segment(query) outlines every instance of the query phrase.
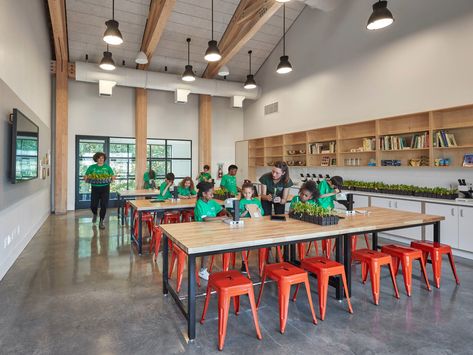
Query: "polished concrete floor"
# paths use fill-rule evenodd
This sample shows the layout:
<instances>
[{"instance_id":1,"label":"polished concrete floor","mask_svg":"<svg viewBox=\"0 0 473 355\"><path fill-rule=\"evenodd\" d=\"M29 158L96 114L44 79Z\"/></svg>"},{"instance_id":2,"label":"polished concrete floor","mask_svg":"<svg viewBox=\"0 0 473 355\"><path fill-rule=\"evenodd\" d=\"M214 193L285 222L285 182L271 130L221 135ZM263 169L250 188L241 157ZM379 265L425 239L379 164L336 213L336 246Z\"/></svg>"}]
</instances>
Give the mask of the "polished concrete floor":
<instances>
[{"instance_id":1,"label":"polished concrete floor","mask_svg":"<svg viewBox=\"0 0 473 355\"><path fill-rule=\"evenodd\" d=\"M128 228L119 226L116 216L110 216L105 232L92 225L90 216L86 211L62 216L51 216L26 248L0 284L0 354L202 354L217 353L217 303L214 295L210 305L206 323L197 325L197 339L189 345L186 340L186 322L171 297L163 297L161 290L161 260L154 264L149 256L138 257L131 249L128 239ZM419 266L414 266L413 297L406 297L401 274L397 279L401 295L401 300L395 300L387 271L382 274L380 306L372 304L370 284L363 286L360 281L360 267L354 268L352 301L355 314L346 313L346 304L334 300L334 291L330 290L326 319L316 326L312 325L305 292L300 292L297 302L290 304L288 324L284 335L279 333L276 284L268 284L259 311L263 340L257 341L247 299L242 299L242 312L238 317L230 315L224 352L243 354L417 354L473 354L473 262L457 259L457 266L462 285L456 286L447 262L444 262L441 289L428 292L421 281ZM316 280L311 280L313 300L317 305ZM198 318L201 314L203 298L197 304ZM252 257L252 271L257 269Z\"/></svg>"}]
</instances>

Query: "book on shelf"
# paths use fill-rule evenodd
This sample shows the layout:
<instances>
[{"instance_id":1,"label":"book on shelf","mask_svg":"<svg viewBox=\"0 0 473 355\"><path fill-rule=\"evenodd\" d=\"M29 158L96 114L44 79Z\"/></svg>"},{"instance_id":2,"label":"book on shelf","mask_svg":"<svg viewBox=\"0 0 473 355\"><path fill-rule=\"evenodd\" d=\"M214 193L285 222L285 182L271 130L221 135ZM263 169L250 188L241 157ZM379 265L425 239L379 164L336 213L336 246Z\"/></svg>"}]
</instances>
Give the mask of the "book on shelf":
<instances>
[{"instance_id":1,"label":"book on shelf","mask_svg":"<svg viewBox=\"0 0 473 355\"><path fill-rule=\"evenodd\" d=\"M437 147L457 147L457 144L454 133L447 133L446 131L442 130L441 131L437 131L435 135L435 140L434 142Z\"/></svg>"},{"instance_id":2,"label":"book on shelf","mask_svg":"<svg viewBox=\"0 0 473 355\"><path fill-rule=\"evenodd\" d=\"M376 142L375 138L363 138L363 151L372 151L376 150Z\"/></svg>"},{"instance_id":3,"label":"book on shelf","mask_svg":"<svg viewBox=\"0 0 473 355\"><path fill-rule=\"evenodd\" d=\"M421 134L415 134L411 136L410 143L407 138L403 136L384 136L380 138L380 144L381 150L387 151L394 150L422 149L428 148L429 144L429 132L425 132Z\"/></svg>"},{"instance_id":4,"label":"book on shelf","mask_svg":"<svg viewBox=\"0 0 473 355\"><path fill-rule=\"evenodd\" d=\"M465 167L473 167L473 154L465 154L462 166Z\"/></svg>"},{"instance_id":5,"label":"book on shelf","mask_svg":"<svg viewBox=\"0 0 473 355\"><path fill-rule=\"evenodd\" d=\"M328 142L314 143L310 145L310 154L322 154L335 153L336 151L336 142L334 141L330 141L332 142Z\"/></svg>"}]
</instances>

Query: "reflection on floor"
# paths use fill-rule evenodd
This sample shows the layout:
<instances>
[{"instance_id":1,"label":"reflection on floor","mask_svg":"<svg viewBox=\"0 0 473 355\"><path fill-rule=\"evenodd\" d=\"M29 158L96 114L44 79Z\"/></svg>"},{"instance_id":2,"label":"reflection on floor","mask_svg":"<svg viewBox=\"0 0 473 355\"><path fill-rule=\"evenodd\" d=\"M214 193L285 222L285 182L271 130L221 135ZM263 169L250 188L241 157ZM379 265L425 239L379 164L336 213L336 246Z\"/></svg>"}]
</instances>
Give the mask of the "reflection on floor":
<instances>
[{"instance_id":1,"label":"reflection on floor","mask_svg":"<svg viewBox=\"0 0 473 355\"><path fill-rule=\"evenodd\" d=\"M51 216L30 243L0 284L0 354L174 354L183 353L200 354L217 353L217 328L216 297L212 298L205 326L197 325L197 340L190 344L186 343L186 322L172 299L161 294L161 258L156 265L147 254L139 258L130 247L128 226L121 227L115 215L110 217L105 232L92 225L90 215L85 211L62 216ZM276 284L268 284L259 313L263 341L256 340L247 298L242 298L242 311L239 316L230 316L224 353L246 353L339 354L343 353L366 354L388 353L403 354L473 354L472 324L473 320L473 262L457 259L457 266L462 285L456 286L448 264L444 262L441 289L428 292L422 282L418 265L414 266L413 295L409 299L404 292L401 272L398 277L401 300L394 299L388 274L383 271L381 285L381 301L379 307L372 304L370 284L363 286L360 281L360 267L354 267L352 304L355 312L352 316L346 312L346 304L335 301L333 289L329 295L326 320L313 326L304 292L300 292L297 302L290 304L288 322L285 334L281 335L278 330L279 322ZM317 305L316 280L312 279L312 297ZM256 276L256 258L254 253L250 258L251 268ZM197 306L198 318L202 310L203 301L201 297ZM205 291L205 282L199 291ZM184 281L182 293L186 292ZM427 270L431 278L430 265Z\"/></svg>"}]
</instances>

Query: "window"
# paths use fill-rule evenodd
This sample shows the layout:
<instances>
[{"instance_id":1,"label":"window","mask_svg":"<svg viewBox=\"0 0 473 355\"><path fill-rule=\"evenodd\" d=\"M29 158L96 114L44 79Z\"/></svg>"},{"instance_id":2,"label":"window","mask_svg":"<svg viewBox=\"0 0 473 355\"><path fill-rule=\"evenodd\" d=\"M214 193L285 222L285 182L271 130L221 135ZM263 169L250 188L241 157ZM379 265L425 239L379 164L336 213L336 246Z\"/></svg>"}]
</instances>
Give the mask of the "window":
<instances>
[{"instance_id":1,"label":"window","mask_svg":"<svg viewBox=\"0 0 473 355\"><path fill-rule=\"evenodd\" d=\"M121 190L128 190L135 189L135 147L136 149L135 139L129 138L110 138L109 149L109 164L115 173L116 177L115 181L111 185L111 192L114 193Z\"/></svg>"}]
</instances>

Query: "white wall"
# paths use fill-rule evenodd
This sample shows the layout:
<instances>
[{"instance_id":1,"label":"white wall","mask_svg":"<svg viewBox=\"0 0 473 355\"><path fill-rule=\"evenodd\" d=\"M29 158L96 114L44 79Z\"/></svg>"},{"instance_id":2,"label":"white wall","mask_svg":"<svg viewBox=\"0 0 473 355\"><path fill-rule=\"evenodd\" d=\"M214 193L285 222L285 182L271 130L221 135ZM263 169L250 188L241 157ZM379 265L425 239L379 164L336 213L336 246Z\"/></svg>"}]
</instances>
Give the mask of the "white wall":
<instances>
[{"instance_id":1,"label":"white wall","mask_svg":"<svg viewBox=\"0 0 473 355\"><path fill-rule=\"evenodd\" d=\"M114 87L112 97L98 97L98 86L94 84L69 81L69 111L68 144L69 148L68 159L68 210L73 210L75 203L75 135L95 135L129 137L134 137L135 93L134 88ZM188 95L188 104L174 104L174 93L154 90L148 90L148 138L187 139L192 140L192 173L195 177L198 173L198 95ZM235 161L235 141L243 138L243 111L239 109L232 109L228 98L213 98L212 100L213 127L212 150L212 171L215 176L217 169L217 162L223 162L227 166Z\"/></svg>"},{"instance_id":2,"label":"white wall","mask_svg":"<svg viewBox=\"0 0 473 355\"><path fill-rule=\"evenodd\" d=\"M21 252L38 230L50 213L50 179L42 180L38 179L13 185L8 179L10 126L6 123L13 108L18 108L39 126L39 154L41 159L51 148L51 77L49 72L50 54L50 44L45 11L43 2L26 0L0 1L0 119L2 127L0 134L0 169L1 173L0 182L0 280L4 276ZM24 218L27 213L28 218Z\"/></svg>"},{"instance_id":3,"label":"white wall","mask_svg":"<svg viewBox=\"0 0 473 355\"><path fill-rule=\"evenodd\" d=\"M287 35L287 53L294 68L293 73L283 76L274 73L282 51L279 45L256 75L256 79L263 89L263 96L256 102L245 102L244 117L244 133L246 139L391 116L473 103L472 89L473 73L471 66L473 55L473 46L469 45L473 31L473 0L405 0L389 1L389 7L395 16L395 24L385 29L373 32L365 29L373 0L346 1L333 12L324 13L306 7ZM447 173L436 170L432 181L430 170L412 170L408 173L397 170L376 169L376 180L407 179L409 183L423 184L426 179L432 184L447 186L455 175L472 178L472 172L463 170ZM274 101L279 101L279 113L263 116L263 106ZM344 177L351 178L366 173L371 176L369 169L344 169Z\"/></svg>"}]
</instances>

